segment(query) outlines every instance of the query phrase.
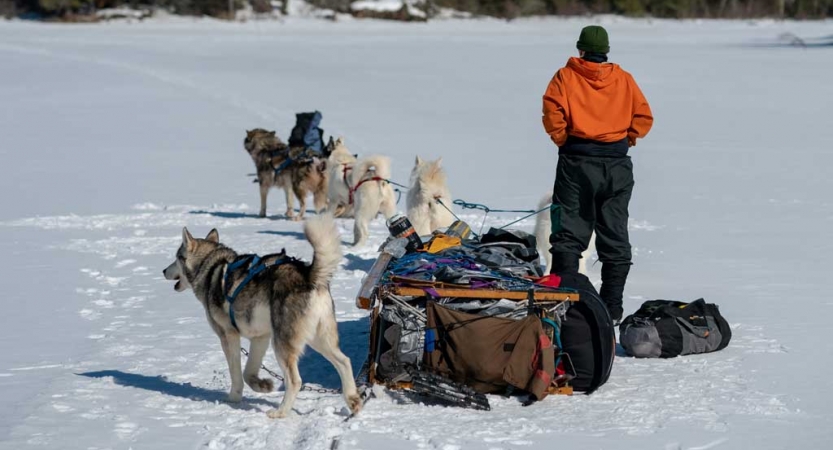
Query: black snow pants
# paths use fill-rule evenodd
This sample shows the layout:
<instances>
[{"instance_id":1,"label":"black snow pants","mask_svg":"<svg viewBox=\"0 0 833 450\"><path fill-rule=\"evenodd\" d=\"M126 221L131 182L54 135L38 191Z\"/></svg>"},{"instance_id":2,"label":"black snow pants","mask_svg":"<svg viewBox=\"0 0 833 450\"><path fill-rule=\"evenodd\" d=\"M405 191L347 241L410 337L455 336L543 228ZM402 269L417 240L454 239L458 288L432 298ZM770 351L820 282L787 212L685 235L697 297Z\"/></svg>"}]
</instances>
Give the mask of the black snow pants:
<instances>
[{"instance_id":1,"label":"black snow pants","mask_svg":"<svg viewBox=\"0 0 833 450\"><path fill-rule=\"evenodd\" d=\"M614 321L621 319L623 311L622 307L623 291L630 268L632 256L628 233L628 207L634 185L632 160L628 156L607 157L561 154L559 158L553 196L553 202L561 207L553 210L552 217L551 252L553 256L552 272L577 272L582 252L586 251L594 229L596 233L596 250L602 265L601 275L602 283L600 294Z\"/></svg>"}]
</instances>

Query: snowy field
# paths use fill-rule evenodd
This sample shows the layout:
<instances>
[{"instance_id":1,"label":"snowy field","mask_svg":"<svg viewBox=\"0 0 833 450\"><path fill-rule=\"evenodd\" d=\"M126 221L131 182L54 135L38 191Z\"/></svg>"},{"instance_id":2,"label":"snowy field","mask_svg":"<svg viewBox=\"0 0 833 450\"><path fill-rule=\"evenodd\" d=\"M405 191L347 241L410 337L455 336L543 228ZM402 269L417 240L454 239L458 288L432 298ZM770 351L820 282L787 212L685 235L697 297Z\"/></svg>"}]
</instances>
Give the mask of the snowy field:
<instances>
[{"instance_id":1,"label":"snowy field","mask_svg":"<svg viewBox=\"0 0 833 450\"><path fill-rule=\"evenodd\" d=\"M50 25L0 21L0 306L0 447L66 449L326 449L338 437L341 449L823 449L833 447L833 341L829 333L833 302L827 285L831 261L833 130L831 119L833 47L805 49L772 45L784 31L813 39L833 34L833 23L635 21L604 18L612 39L611 59L633 73L652 105L656 119L653 132L632 151L637 182L631 209L635 262L626 292L626 314L650 298L705 299L719 304L735 333L729 348L716 354L663 360L617 358L609 383L592 396L552 397L525 409L516 399L491 398L491 413L413 404L384 392L346 425L344 404L337 395L302 391L293 416L275 422L264 415L284 394L256 394L246 388L242 405L223 403L230 382L219 342L205 322L202 308L190 292L177 295L160 272L173 258L183 224L200 236L217 226L222 241L241 251L266 253L284 248L303 259L312 256L299 224L282 219L283 196L273 190L268 219L256 219L258 196L251 179L252 163L241 146L246 128L267 127L286 137L298 111L321 109L327 134L344 135L352 152L390 154L396 180L405 183L415 155L444 158L454 197L505 208L532 208L552 184L557 154L540 125L541 96L553 72L571 56L583 20L453 21L409 25L358 21L332 23L309 20L236 24L181 20L136 24ZM333 286L343 348L357 370L367 351L368 318L352 301L386 231L378 220L368 248L348 249ZM300 365L305 383L336 388L336 371L312 351ZM486 224L505 224L516 215L490 215ZM352 222L339 222L345 241L350 239ZM477 227L482 216L464 211L464 217Z\"/></svg>"}]
</instances>

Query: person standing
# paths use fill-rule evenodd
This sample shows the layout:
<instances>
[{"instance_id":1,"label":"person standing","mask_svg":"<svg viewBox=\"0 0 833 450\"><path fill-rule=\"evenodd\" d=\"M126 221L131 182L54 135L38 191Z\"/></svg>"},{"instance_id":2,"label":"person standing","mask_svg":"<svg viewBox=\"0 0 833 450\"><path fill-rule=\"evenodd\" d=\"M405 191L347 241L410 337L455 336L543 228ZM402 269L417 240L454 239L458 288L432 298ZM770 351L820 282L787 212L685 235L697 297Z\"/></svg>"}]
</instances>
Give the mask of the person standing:
<instances>
[{"instance_id":1,"label":"person standing","mask_svg":"<svg viewBox=\"0 0 833 450\"><path fill-rule=\"evenodd\" d=\"M593 232L596 232L596 249L602 265L600 294L614 322L621 321L623 292L631 264L632 256L628 233L628 207L634 185L632 161L628 154L630 148L651 129L653 121L652 113L647 101L631 75L616 64L608 63L609 41L607 30L600 26L587 26L581 32L577 45L580 57L571 57L565 67L558 70L550 82L543 97L543 127L560 151L553 194L553 203L559 205L552 213L551 251L553 258L552 273L577 272L582 252L587 248Z\"/></svg>"}]
</instances>

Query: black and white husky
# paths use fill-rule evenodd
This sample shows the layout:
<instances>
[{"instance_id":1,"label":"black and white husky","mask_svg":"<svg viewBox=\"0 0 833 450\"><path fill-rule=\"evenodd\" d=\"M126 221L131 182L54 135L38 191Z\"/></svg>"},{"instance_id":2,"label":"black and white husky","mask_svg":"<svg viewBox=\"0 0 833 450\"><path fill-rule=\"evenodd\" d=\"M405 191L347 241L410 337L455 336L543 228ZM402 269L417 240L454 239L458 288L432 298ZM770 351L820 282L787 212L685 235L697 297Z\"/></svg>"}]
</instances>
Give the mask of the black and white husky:
<instances>
[{"instance_id":1,"label":"black and white husky","mask_svg":"<svg viewBox=\"0 0 833 450\"><path fill-rule=\"evenodd\" d=\"M242 282L255 272L250 265L231 265L252 257L238 254L219 242L219 233L214 229L203 239L194 239L187 229L183 229L181 245L176 254L176 260L164 270L165 279L177 281L174 287L177 292L191 288L205 309L208 322L219 338L228 363L232 385L227 401L237 402L241 401L244 381L256 392L272 392L273 380L258 378L263 357L271 343L285 378L285 395L279 407L266 413L272 418L283 418L290 412L302 384L297 362L308 344L334 365L341 379L343 395L352 414L358 413L362 404L356 388L349 358L340 351L333 302L329 289L331 279L341 259L340 237L331 215L323 215L305 221L305 235L315 251L311 266L282 254L268 255L255 264L265 265L237 293L231 304L227 296L237 291ZM245 368L241 370L240 336L250 340L249 356Z\"/></svg>"}]
</instances>

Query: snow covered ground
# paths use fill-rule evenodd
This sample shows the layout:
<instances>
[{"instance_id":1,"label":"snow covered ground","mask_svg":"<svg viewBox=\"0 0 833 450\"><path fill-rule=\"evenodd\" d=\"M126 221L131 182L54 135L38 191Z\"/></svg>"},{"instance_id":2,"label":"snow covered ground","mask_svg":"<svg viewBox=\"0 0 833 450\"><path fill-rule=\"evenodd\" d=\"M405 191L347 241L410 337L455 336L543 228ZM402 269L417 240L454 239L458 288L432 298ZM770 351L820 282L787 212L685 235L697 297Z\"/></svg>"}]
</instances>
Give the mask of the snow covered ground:
<instances>
[{"instance_id":1,"label":"snow covered ground","mask_svg":"<svg viewBox=\"0 0 833 450\"><path fill-rule=\"evenodd\" d=\"M540 126L540 97L553 72L565 62L585 20L450 21L411 25L351 20L333 23L294 19L236 24L178 19L137 24L58 25L0 22L0 282L3 291L0 357L0 448L121 449L243 448L326 449L338 437L341 449L523 449L527 448L818 449L833 446L833 388L829 324L833 303L825 284L831 266L833 210L828 172L833 164L831 121L833 49L771 46L784 31L808 38L833 35L833 23L635 21L602 17L612 36L612 58L634 74L652 105L656 118L654 131L633 150L637 183L631 210L635 263L627 290L626 311L634 311L645 298L705 299L718 303L735 331L731 346L716 354L659 361L617 358L609 383L593 396L553 397L526 409L515 400L492 397L491 413L411 404L390 393L370 401L360 416L344 425L344 405L338 395L302 392L293 417L274 422L262 413L280 401L281 391L263 396L246 389L242 405L222 402L230 383L221 349L192 293L176 294L160 272L173 258L183 224L200 235L217 226L222 240L238 250L265 253L282 248L307 259L311 254L298 223L282 220L282 195L273 191L268 220L257 219L257 190L247 175L253 168L241 145L245 129L268 127L286 137L297 111L321 109L328 134L344 135L353 152L392 155L395 180L406 181L414 156L444 157L455 197L499 207L532 208L551 185L557 155ZM342 343L356 370L366 354L368 320L352 301L386 231L377 221L369 247L345 250L344 266L333 283ZM301 374L310 385L336 387L337 375L322 358L312 352L302 361ZM486 224L506 224L514 215L491 215ZM345 240L350 239L351 221L339 223ZM477 226L482 216L466 212L463 217Z\"/></svg>"}]
</instances>

